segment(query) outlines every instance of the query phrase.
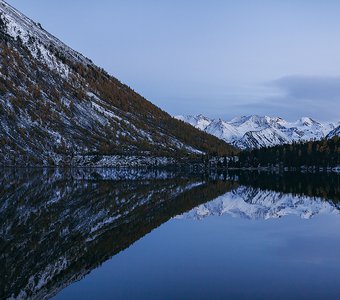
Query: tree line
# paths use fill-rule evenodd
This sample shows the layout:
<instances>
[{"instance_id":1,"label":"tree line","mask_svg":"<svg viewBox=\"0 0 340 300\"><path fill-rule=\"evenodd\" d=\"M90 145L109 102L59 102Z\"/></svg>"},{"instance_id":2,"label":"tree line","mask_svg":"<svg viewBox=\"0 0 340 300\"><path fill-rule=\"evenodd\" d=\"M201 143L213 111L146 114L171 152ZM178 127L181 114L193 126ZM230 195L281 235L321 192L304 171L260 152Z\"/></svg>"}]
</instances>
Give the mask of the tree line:
<instances>
[{"instance_id":1,"label":"tree line","mask_svg":"<svg viewBox=\"0 0 340 300\"><path fill-rule=\"evenodd\" d=\"M256 168L263 167L288 167L292 168L309 167L321 168L330 167L335 167L340 166L340 138L336 136L330 139L325 139L318 141L311 141L280 145L258 149L239 152L238 161L233 163L233 166L238 167L252 167Z\"/></svg>"}]
</instances>

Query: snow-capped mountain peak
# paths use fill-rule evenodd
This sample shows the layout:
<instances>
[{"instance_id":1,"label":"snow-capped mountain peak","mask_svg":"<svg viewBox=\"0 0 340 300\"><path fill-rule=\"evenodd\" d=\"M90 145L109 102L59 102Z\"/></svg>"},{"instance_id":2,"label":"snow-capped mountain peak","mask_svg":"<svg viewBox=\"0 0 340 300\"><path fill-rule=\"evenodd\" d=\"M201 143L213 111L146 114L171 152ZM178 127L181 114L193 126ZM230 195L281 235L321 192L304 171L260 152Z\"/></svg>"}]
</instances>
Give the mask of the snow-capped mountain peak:
<instances>
[{"instance_id":1,"label":"snow-capped mountain peak","mask_svg":"<svg viewBox=\"0 0 340 300\"><path fill-rule=\"evenodd\" d=\"M301 118L300 118L298 122L303 126L309 126L317 125L321 124L308 117L303 117Z\"/></svg>"},{"instance_id":2,"label":"snow-capped mountain peak","mask_svg":"<svg viewBox=\"0 0 340 300\"><path fill-rule=\"evenodd\" d=\"M205 129L212 121L208 118L204 116L201 114L200 114L196 116L191 115L185 116L177 116L176 118L190 124L195 127L201 130L205 130Z\"/></svg>"},{"instance_id":3,"label":"snow-capped mountain peak","mask_svg":"<svg viewBox=\"0 0 340 300\"><path fill-rule=\"evenodd\" d=\"M280 117L276 117L253 115L236 117L229 121L218 119L214 120L201 115L185 117L176 117L192 125L242 149L251 148L258 148L272 146L280 144L311 140L314 139L321 139L327 136L336 126L332 123L321 123L309 117L303 117L294 122L289 122Z\"/></svg>"}]
</instances>

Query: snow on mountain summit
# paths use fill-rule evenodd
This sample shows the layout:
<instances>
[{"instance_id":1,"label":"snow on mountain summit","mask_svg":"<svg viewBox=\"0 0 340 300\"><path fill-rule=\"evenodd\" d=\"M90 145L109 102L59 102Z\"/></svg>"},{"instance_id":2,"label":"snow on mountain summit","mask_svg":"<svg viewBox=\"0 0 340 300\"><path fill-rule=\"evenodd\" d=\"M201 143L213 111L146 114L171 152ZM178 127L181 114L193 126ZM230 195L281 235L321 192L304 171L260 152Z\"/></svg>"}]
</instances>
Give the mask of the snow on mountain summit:
<instances>
[{"instance_id":1,"label":"snow on mountain summit","mask_svg":"<svg viewBox=\"0 0 340 300\"><path fill-rule=\"evenodd\" d=\"M321 123L309 117L303 117L294 122L289 122L280 117L274 117L254 115L246 116L236 117L229 121L225 121L220 119L210 119L202 115L185 117L181 116L177 118L189 123L199 129L207 132L217 137L242 149L257 148L272 146L280 144L302 141L306 141L314 139L321 139L327 136L336 126L332 123Z\"/></svg>"}]
</instances>

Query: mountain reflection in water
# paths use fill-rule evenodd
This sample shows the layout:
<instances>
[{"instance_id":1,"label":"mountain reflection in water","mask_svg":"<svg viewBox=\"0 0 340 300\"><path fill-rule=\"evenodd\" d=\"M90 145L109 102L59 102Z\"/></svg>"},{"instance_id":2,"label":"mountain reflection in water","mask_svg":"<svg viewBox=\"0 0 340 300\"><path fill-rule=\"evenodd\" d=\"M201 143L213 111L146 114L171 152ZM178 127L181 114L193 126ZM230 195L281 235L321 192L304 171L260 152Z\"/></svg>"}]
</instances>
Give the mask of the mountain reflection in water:
<instances>
[{"instance_id":1,"label":"mountain reflection in water","mask_svg":"<svg viewBox=\"0 0 340 300\"><path fill-rule=\"evenodd\" d=\"M283 175L248 173L203 175L179 174L174 172L142 170L76 169L67 170L23 169L19 170L5 169L0 171L0 254L0 298L49 298L67 286L82 278L92 270L133 243L172 218L200 218L210 215L232 214L255 219L277 217L293 213L308 218L320 212L338 213L339 187L339 176L330 174L289 174Z\"/></svg>"},{"instance_id":2,"label":"mountain reflection in water","mask_svg":"<svg viewBox=\"0 0 340 300\"><path fill-rule=\"evenodd\" d=\"M238 179L240 186L225 194L209 202L202 204L188 212L178 217L185 219L200 219L210 216L215 216L228 215L250 219L264 219L277 218L289 215L296 215L308 219L320 213L331 213L338 214L340 210L339 200L340 192L339 176L332 174L321 174L285 173L278 175L264 173L258 174L250 172L239 174Z\"/></svg>"}]
</instances>

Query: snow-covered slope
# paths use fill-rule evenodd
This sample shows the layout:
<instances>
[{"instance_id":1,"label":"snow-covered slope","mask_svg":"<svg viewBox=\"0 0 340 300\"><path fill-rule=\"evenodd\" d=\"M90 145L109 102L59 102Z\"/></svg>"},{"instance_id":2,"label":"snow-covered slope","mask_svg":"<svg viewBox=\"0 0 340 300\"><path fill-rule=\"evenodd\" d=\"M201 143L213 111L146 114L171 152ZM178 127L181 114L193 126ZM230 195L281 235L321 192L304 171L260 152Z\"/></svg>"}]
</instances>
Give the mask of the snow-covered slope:
<instances>
[{"instance_id":1,"label":"snow-covered slope","mask_svg":"<svg viewBox=\"0 0 340 300\"><path fill-rule=\"evenodd\" d=\"M70 59L74 62L85 64L92 64L92 62L79 53L70 48L58 39L44 30L40 24L33 21L8 4L4 1L0 1L0 12L7 28L7 34L15 39L21 38L20 39L29 49L34 58L44 62L52 70L56 70L67 79L70 72L70 68L67 64L63 63L55 52L57 49L65 58Z\"/></svg>"},{"instance_id":2,"label":"snow-covered slope","mask_svg":"<svg viewBox=\"0 0 340 300\"><path fill-rule=\"evenodd\" d=\"M258 148L299 141L307 141L313 139L320 139L325 137L329 132L335 128L335 125L331 123L321 123L307 117L303 117L295 122L288 122L283 119L278 117L258 116L257 115L238 117L229 121L210 119L202 115L196 116L177 116L176 118L192 125L199 129L211 134L242 149L253 148Z\"/></svg>"},{"instance_id":3,"label":"snow-covered slope","mask_svg":"<svg viewBox=\"0 0 340 300\"><path fill-rule=\"evenodd\" d=\"M313 198L305 196L295 196L295 195L263 190L247 186L240 186L240 187L219 197L212 201L201 205L186 213L178 217L186 219L201 219L210 216L214 216L229 215L234 217L238 217L257 220L264 219L279 218L288 215L296 215L308 219L320 213L339 213L340 209L331 202L326 201L319 198Z\"/></svg>"},{"instance_id":4,"label":"snow-covered slope","mask_svg":"<svg viewBox=\"0 0 340 300\"><path fill-rule=\"evenodd\" d=\"M340 124L339 126L332 130L327 136L327 138L332 138L336 136L340 136Z\"/></svg>"},{"instance_id":5,"label":"snow-covered slope","mask_svg":"<svg viewBox=\"0 0 340 300\"><path fill-rule=\"evenodd\" d=\"M224 142L173 118L109 74L47 32L38 24L28 18L5 2L0 0L0 165L63 165L82 164L113 166L120 160L121 155L140 157L160 157L182 157L182 155L221 151L226 153L232 148Z\"/></svg>"}]
</instances>

